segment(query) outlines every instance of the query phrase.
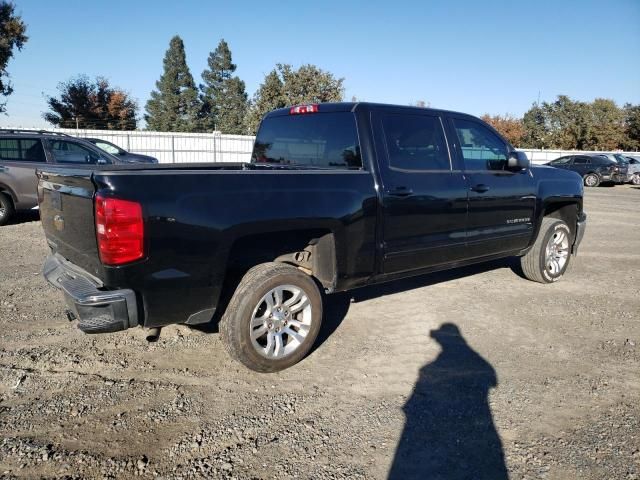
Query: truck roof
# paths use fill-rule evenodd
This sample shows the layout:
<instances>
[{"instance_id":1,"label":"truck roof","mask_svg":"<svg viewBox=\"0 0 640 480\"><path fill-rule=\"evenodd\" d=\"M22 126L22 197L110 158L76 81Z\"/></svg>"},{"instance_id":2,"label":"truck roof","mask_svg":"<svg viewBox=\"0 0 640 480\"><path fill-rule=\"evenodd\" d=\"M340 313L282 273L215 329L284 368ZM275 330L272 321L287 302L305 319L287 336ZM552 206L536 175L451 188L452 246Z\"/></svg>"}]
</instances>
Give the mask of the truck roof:
<instances>
[{"instance_id":1,"label":"truck roof","mask_svg":"<svg viewBox=\"0 0 640 480\"><path fill-rule=\"evenodd\" d=\"M403 105L366 102L328 102L317 104L319 112L334 112L355 111L365 110L369 111L379 109L394 109L410 111L418 111L422 112L427 111L435 113L447 113L471 117L473 116L465 113L447 110L422 107ZM279 116L289 115L292 106L274 110L266 114L264 118Z\"/></svg>"}]
</instances>

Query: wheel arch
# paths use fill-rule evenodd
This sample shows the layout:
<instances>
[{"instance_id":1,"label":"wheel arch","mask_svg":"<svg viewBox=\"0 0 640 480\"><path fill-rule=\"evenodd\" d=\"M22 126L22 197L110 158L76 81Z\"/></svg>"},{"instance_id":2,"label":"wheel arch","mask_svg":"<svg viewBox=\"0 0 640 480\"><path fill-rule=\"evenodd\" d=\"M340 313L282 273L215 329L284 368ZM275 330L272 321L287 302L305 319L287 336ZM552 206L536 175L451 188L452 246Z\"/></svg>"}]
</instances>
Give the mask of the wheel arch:
<instances>
[{"instance_id":1,"label":"wheel arch","mask_svg":"<svg viewBox=\"0 0 640 480\"><path fill-rule=\"evenodd\" d=\"M3 193L8 194L9 197L13 203L14 208L17 202L17 197L13 190L9 187L6 185L2 183L0 183L0 193Z\"/></svg>"},{"instance_id":2,"label":"wheel arch","mask_svg":"<svg viewBox=\"0 0 640 480\"><path fill-rule=\"evenodd\" d=\"M293 265L317 280L327 292L334 291L337 282L338 268L338 256L336 252L336 235L333 230L326 228L300 228L302 229L282 230L248 234L235 238L229 247L226 265L227 276L237 277L243 274L255 265L268 262L278 262Z\"/></svg>"}]
</instances>

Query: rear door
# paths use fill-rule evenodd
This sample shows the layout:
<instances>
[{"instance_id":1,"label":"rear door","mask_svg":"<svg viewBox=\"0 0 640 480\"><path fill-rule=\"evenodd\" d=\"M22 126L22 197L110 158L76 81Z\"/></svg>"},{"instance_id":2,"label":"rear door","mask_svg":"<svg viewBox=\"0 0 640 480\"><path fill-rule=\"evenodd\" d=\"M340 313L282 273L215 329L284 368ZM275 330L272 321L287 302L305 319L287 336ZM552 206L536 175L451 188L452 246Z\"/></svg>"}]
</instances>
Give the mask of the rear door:
<instances>
[{"instance_id":1,"label":"rear door","mask_svg":"<svg viewBox=\"0 0 640 480\"><path fill-rule=\"evenodd\" d=\"M464 166L464 173L468 181L469 197L467 231L467 244L469 259L494 255L526 248L533 233L533 221L536 202L536 189L534 180L529 169L515 172L507 168L508 156L511 148L504 140L482 121L469 117L452 114L449 123L457 157Z\"/></svg>"},{"instance_id":2,"label":"rear door","mask_svg":"<svg viewBox=\"0 0 640 480\"><path fill-rule=\"evenodd\" d=\"M467 212L467 188L462 172L450 157L441 116L437 112L389 108L375 110L373 120L383 191L383 273L390 274L435 266L465 258L465 231Z\"/></svg>"},{"instance_id":3,"label":"rear door","mask_svg":"<svg viewBox=\"0 0 640 480\"><path fill-rule=\"evenodd\" d=\"M15 195L16 209L27 209L37 206L37 178L35 173L36 169L46 165L46 159L42 143L39 138L3 137L0 140L0 184Z\"/></svg>"},{"instance_id":4,"label":"rear door","mask_svg":"<svg viewBox=\"0 0 640 480\"><path fill-rule=\"evenodd\" d=\"M592 165L591 158L588 156L574 156L572 165L571 169L579 174L584 177L588 173L592 171L598 167Z\"/></svg>"}]
</instances>

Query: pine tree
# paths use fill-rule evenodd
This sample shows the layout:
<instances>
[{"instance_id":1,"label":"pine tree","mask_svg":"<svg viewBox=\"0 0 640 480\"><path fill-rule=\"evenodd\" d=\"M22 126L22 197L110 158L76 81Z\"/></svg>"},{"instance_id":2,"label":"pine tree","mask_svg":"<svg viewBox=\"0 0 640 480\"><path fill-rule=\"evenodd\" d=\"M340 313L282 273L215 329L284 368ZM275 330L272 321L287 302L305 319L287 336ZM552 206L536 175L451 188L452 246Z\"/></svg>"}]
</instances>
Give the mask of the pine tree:
<instances>
[{"instance_id":1,"label":"pine tree","mask_svg":"<svg viewBox=\"0 0 640 480\"><path fill-rule=\"evenodd\" d=\"M226 134L247 134L247 129L245 123L247 107L247 96L244 82L237 77L233 77L223 82L222 94L218 106L218 110L216 118L216 126L219 131Z\"/></svg>"},{"instance_id":2,"label":"pine tree","mask_svg":"<svg viewBox=\"0 0 640 480\"><path fill-rule=\"evenodd\" d=\"M232 61L232 56L228 44L222 39L214 51L210 53L208 60L208 69L203 71L202 76L204 83L200 86L203 109L203 127L208 130L217 130L227 134L243 134L247 132L244 123L247 106L247 96L244 82L237 77L233 75L237 67Z\"/></svg>"},{"instance_id":3,"label":"pine tree","mask_svg":"<svg viewBox=\"0 0 640 480\"><path fill-rule=\"evenodd\" d=\"M283 84L277 71L275 69L265 76L265 79L255 94L248 112L246 124L248 131L252 134L256 133L262 117L268 112L275 109L283 107L287 105L283 90Z\"/></svg>"},{"instance_id":4,"label":"pine tree","mask_svg":"<svg viewBox=\"0 0 640 480\"><path fill-rule=\"evenodd\" d=\"M171 40L163 61L164 71L160 79L156 83L156 90L151 92L151 97L148 101L145 108L147 113L145 117L148 129L160 131L172 131L191 132L200 130L199 116L200 112L200 104L195 83L187 65L184 44L180 36L174 36Z\"/></svg>"}]
</instances>

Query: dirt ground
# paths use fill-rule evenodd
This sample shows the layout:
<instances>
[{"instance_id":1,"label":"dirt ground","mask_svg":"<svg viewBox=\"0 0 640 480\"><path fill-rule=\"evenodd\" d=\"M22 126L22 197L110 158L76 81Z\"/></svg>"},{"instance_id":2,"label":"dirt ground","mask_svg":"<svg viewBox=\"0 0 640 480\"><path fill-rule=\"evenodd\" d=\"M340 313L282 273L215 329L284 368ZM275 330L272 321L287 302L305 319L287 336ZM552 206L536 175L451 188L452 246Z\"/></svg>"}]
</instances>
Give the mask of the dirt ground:
<instances>
[{"instance_id":1,"label":"dirt ground","mask_svg":"<svg viewBox=\"0 0 640 480\"><path fill-rule=\"evenodd\" d=\"M587 189L588 229L573 271L555 285L538 285L515 275L508 260L329 297L326 323L315 351L297 366L277 374L255 374L227 358L217 333L177 326L164 329L158 343L147 343L143 329L98 336L84 335L65 319L62 296L39 273L47 250L40 225L32 216L0 231L0 477L107 478L326 478L383 478L640 479L640 189L627 186Z\"/></svg>"}]
</instances>

